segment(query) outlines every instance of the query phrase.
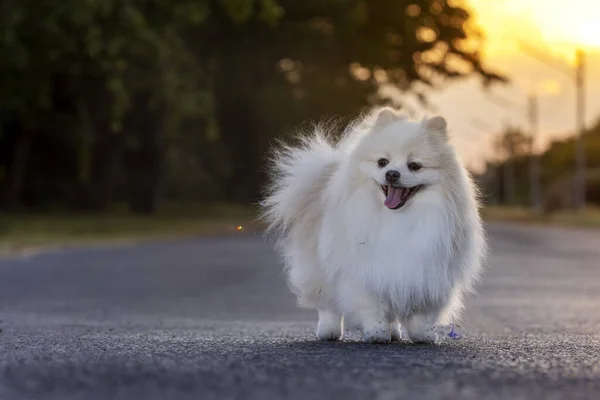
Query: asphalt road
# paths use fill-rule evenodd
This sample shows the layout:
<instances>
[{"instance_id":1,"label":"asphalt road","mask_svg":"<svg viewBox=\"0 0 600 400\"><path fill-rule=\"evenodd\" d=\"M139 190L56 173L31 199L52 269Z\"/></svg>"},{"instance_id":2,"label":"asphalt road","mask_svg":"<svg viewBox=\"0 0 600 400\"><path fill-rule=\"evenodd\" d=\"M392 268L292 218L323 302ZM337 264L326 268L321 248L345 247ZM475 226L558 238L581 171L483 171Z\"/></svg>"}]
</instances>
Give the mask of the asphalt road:
<instances>
[{"instance_id":1,"label":"asphalt road","mask_svg":"<svg viewBox=\"0 0 600 400\"><path fill-rule=\"evenodd\" d=\"M297 309L283 279L278 260L260 236L246 235L100 249L81 249L0 260L0 399L143 399L261 399L600 399L600 233L494 225L488 228L493 253L478 296L470 299L461 329L464 338L431 346L400 343L373 346L358 342L356 335L340 343L319 343L312 338L316 314Z\"/></svg>"}]
</instances>

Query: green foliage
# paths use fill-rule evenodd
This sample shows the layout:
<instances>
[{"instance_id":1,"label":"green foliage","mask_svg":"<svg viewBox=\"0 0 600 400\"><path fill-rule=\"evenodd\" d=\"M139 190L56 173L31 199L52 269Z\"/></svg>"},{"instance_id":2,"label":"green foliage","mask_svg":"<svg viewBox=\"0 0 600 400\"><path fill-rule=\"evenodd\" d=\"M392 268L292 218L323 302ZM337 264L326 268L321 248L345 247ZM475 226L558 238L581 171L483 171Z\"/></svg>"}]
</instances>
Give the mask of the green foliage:
<instances>
[{"instance_id":1,"label":"green foliage","mask_svg":"<svg viewBox=\"0 0 600 400\"><path fill-rule=\"evenodd\" d=\"M139 0L5 0L0 7L0 122L10 128L0 136L0 202L33 206L58 204L107 210L112 202L126 199L132 207L151 213L158 197L236 196L235 200L246 201L256 193L261 181L261 159L272 138L293 130L300 122L322 119L324 115L353 116L369 103L387 101L377 94L382 85L413 92L425 103L424 87L441 87L446 81L476 74L486 83L504 79L482 67L478 49L481 38L467 10L442 0ZM58 159L41 150L48 147L62 156Z\"/></svg>"},{"instance_id":2,"label":"green foliage","mask_svg":"<svg viewBox=\"0 0 600 400\"><path fill-rule=\"evenodd\" d=\"M189 72L200 66L189 52L181 33L189 26L200 26L210 15L209 0L179 1L154 0L142 2L130 0L66 0L59 3L48 0L3 1L2 23L0 27L0 56L3 61L0 67L0 108L16 110L26 118L33 118L38 113L51 107L50 93L54 77L64 74L79 79L98 77L105 81L105 89L110 95L110 114L113 130L120 130L123 118L130 105L131 94L150 89L158 98L163 97L171 106L188 112L206 100L206 94L201 92L199 98L191 99L189 92L202 89L198 81L199 71ZM233 20L241 23L254 16L255 0L230 0L219 2ZM275 0L261 0L260 17L274 22L282 13ZM188 92L182 99L179 95L183 87Z\"/></svg>"},{"instance_id":3,"label":"green foliage","mask_svg":"<svg viewBox=\"0 0 600 400\"><path fill-rule=\"evenodd\" d=\"M572 136L566 139L558 140L551 143L547 149L540 155L541 173L541 182L545 201L548 207L558 209L571 207L573 203L573 191L576 174L576 161L575 157L577 140ZM485 193L496 193L496 188L501 181L501 173L508 165L509 154L513 155L511 160L513 165L517 203L524 206L529 204L529 168L530 158L528 134L515 129L511 129L497 138L495 145L498 154L503 157L503 161L495 164L489 163L482 179ZM600 120L585 133L584 140L586 155L587 201L594 204L600 204Z\"/></svg>"}]
</instances>

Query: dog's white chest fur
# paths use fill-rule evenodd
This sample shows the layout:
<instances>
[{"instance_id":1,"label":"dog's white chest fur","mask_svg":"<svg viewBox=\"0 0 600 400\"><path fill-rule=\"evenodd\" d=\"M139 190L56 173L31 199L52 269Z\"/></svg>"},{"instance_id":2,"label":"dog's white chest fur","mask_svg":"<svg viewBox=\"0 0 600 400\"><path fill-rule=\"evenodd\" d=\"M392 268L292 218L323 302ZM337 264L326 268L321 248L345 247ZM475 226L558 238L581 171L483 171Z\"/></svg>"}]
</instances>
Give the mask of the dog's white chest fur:
<instances>
[{"instance_id":1,"label":"dog's white chest fur","mask_svg":"<svg viewBox=\"0 0 600 400\"><path fill-rule=\"evenodd\" d=\"M451 294L453 284L451 270L456 266L456 255L453 251L456 228L448 211L425 201L409 204L406 210L390 210L383 208L376 202L358 198L369 194L358 193L343 206L324 215L322 225L318 235L319 258L322 265L327 265L326 275L333 285L336 280L350 280L381 300L389 311L406 317L415 306L425 307L436 306ZM426 192L416 196L429 196Z\"/></svg>"}]
</instances>

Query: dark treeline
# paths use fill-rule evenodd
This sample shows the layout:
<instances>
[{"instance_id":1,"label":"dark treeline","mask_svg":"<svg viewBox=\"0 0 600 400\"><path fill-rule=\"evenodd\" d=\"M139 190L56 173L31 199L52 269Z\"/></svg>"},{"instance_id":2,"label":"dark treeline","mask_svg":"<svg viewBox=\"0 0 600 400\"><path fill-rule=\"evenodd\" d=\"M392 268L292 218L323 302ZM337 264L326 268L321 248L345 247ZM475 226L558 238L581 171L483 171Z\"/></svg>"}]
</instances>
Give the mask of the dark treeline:
<instances>
[{"instance_id":1,"label":"dark treeline","mask_svg":"<svg viewBox=\"0 0 600 400\"><path fill-rule=\"evenodd\" d=\"M502 161L488 162L485 173L480 178L480 183L488 201L508 205L527 206L531 204L529 167L531 158L530 135L526 132L513 128L499 136L495 142L495 149ZM575 181L576 163L575 156L576 138L572 136L566 139L554 141L539 157L540 162L541 200L544 211L548 213L559 210L573 208L575 204ZM600 119L596 124L586 131L584 138L586 153L586 198L588 203L600 205Z\"/></svg>"},{"instance_id":2,"label":"dark treeline","mask_svg":"<svg viewBox=\"0 0 600 400\"><path fill-rule=\"evenodd\" d=\"M140 0L4 0L0 6L0 206L3 211L60 209L101 212L124 202L135 213L153 213L161 201L223 200L245 202L254 198L262 181L261 170L264 153L273 137L290 132L303 121L319 120L326 116L353 116L369 103L385 101L375 95L381 84L392 85L426 99L418 87L437 87L449 80L475 74L486 84L503 79L482 67L478 50L481 39L466 10L439 0Z\"/></svg>"}]
</instances>

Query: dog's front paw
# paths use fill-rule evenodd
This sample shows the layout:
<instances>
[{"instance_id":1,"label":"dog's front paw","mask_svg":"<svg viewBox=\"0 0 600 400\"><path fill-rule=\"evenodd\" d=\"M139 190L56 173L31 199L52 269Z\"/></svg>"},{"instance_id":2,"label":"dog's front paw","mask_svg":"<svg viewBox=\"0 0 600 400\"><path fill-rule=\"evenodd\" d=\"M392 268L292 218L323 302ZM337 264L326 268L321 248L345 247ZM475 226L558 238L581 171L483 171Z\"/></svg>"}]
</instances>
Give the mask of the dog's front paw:
<instances>
[{"instance_id":1,"label":"dog's front paw","mask_svg":"<svg viewBox=\"0 0 600 400\"><path fill-rule=\"evenodd\" d=\"M438 342L438 335L434 326L435 316L431 314L413 314L408 320L406 326L409 339L415 343L423 343L430 344Z\"/></svg>"},{"instance_id":2,"label":"dog's front paw","mask_svg":"<svg viewBox=\"0 0 600 400\"><path fill-rule=\"evenodd\" d=\"M337 341L342 339L342 334L341 330L337 329L338 330L330 330L318 329L316 335L318 340L325 341Z\"/></svg>"},{"instance_id":3,"label":"dog's front paw","mask_svg":"<svg viewBox=\"0 0 600 400\"><path fill-rule=\"evenodd\" d=\"M402 329L400 323L396 322L391 322L393 323L390 323L391 336L391 340L394 341L401 341L403 337Z\"/></svg>"},{"instance_id":4,"label":"dog's front paw","mask_svg":"<svg viewBox=\"0 0 600 400\"><path fill-rule=\"evenodd\" d=\"M437 343L439 338L437 333L433 327L432 328L424 331L416 332L410 332L409 337L412 342L417 343L432 344Z\"/></svg>"},{"instance_id":5,"label":"dog's front paw","mask_svg":"<svg viewBox=\"0 0 600 400\"><path fill-rule=\"evenodd\" d=\"M363 338L366 343L387 343L391 341L391 332L389 327L381 325L376 325L363 330Z\"/></svg>"},{"instance_id":6,"label":"dog's front paw","mask_svg":"<svg viewBox=\"0 0 600 400\"><path fill-rule=\"evenodd\" d=\"M326 341L334 341L341 340L343 336L343 318L339 315L331 311L319 310L319 319L317 327L316 335L319 340Z\"/></svg>"}]
</instances>

